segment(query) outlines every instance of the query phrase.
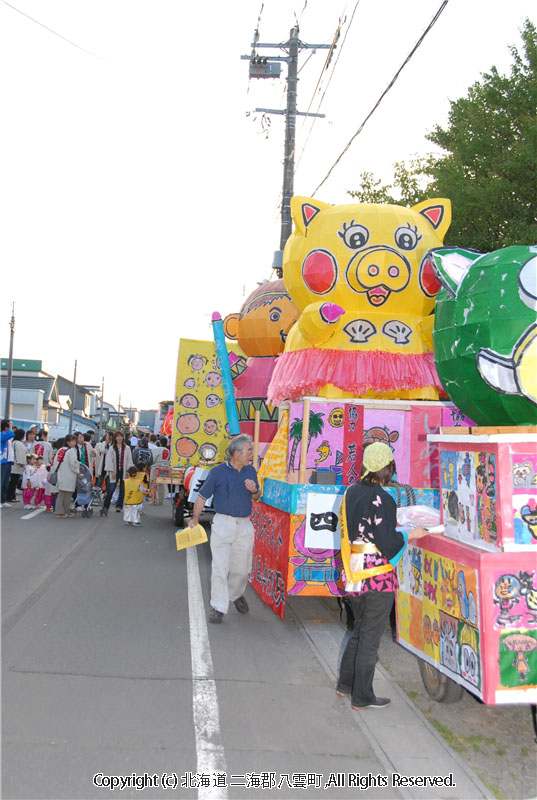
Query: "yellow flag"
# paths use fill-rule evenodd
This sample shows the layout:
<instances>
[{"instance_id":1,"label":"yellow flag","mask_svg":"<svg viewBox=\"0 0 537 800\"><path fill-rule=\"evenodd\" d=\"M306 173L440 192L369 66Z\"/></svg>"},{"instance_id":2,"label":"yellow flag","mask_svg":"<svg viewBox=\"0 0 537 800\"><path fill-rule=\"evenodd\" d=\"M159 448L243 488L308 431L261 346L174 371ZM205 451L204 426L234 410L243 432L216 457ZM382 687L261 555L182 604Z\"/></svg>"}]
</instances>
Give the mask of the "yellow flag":
<instances>
[{"instance_id":1,"label":"yellow flag","mask_svg":"<svg viewBox=\"0 0 537 800\"><path fill-rule=\"evenodd\" d=\"M177 550L181 550L208 541L206 532L202 525L199 524L191 528L186 528L175 533Z\"/></svg>"}]
</instances>

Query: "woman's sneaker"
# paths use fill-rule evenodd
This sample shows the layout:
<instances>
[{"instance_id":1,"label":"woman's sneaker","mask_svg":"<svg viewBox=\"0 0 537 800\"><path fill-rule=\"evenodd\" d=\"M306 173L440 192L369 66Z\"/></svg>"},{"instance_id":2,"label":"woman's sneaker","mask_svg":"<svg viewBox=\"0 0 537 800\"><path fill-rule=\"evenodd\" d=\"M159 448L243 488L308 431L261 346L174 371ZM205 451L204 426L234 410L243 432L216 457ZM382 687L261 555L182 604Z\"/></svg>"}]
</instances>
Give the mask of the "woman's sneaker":
<instances>
[{"instance_id":1,"label":"woman's sneaker","mask_svg":"<svg viewBox=\"0 0 537 800\"><path fill-rule=\"evenodd\" d=\"M374 701L370 703L363 705L358 706L352 705L352 710L359 710L370 707L384 707L390 704L391 700L388 698L376 697Z\"/></svg>"}]
</instances>

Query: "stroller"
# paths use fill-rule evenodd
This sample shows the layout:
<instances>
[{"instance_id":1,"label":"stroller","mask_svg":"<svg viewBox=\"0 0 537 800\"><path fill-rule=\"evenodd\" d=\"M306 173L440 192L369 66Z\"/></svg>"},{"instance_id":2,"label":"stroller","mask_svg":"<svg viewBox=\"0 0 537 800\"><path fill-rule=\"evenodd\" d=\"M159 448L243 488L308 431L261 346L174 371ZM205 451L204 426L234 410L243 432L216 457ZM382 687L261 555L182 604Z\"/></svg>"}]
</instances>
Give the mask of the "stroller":
<instances>
[{"instance_id":1,"label":"stroller","mask_svg":"<svg viewBox=\"0 0 537 800\"><path fill-rule=\"evenodd\" d=\"M74 503L73 510L75 513L81 508L81 517L90 517L93 513L93 507L96 503L102 510L102 492L100 488L93 485L93 477L89 468L85 465L81 463L76 485L77 493Z\"/></svg>"}]
</instances>

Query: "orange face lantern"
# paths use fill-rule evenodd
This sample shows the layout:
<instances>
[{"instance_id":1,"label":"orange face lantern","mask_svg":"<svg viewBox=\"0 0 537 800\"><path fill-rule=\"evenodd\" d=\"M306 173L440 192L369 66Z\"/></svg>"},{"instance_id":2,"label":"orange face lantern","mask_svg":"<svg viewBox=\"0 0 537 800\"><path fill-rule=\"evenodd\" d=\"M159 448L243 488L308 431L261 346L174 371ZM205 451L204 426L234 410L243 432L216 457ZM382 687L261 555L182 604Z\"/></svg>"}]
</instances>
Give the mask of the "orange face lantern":
<instances>
[{"instance_id":1,"label":"orange face lantern","mask_svg":"<svg viewBox=\"0 0 537 800\"><path fill-rule=\"evenodd\" d=\"M290 298L282 279L265 283L252 292L246 300L240 312L228 315L224 320L224 331L227 338L237 340L243 352L248 356L275 356L283 351L288 332L300 313Z\"/></svg>"}]
</instances>

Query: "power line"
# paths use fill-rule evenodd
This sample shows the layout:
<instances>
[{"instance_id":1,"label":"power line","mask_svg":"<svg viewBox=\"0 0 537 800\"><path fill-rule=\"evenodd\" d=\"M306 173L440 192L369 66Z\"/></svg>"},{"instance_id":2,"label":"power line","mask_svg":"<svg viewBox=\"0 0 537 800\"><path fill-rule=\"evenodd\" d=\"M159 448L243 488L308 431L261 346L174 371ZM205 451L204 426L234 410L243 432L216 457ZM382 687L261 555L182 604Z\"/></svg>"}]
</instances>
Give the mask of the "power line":
<instances>
[{"instance_id":1,"label":"power line","mask_svg":"<svg viewBox=\"0 0 537 800\"><path fill-rule=\"evenodd\" d=\"M68 39L61 34L47 26L41 22L5 0L1 0L5 5L24 16L30 20L61 39L74 47L99 60L104 61L101 57L86 49L80 46L74 42Z\"/></svg>"},{"instance_id":2,"label":"power line","mask_svg":"<svg viewBox=\"0 0 537 800\"><path fill-rule=\"evenodd\" d=\"M330 61L341 31L341 18L332 40L331 46L321 70L318 80L309 103L306 113L306 119L307 119L315 98L315 96L320 88L321 83Z\"/></svg>"},{"instance_id":3,"label":"power line","mask_svg":"<svg viewBox=\"0 0 537 800\"><path fill-rule=\"evenodd\" d=\"M416 51L439 18L447 5L449 0L444 0L425 30L418 40L409 54L377 101L373 108L365 118L357 130L353 135L328 172L321 182L310 196L314 197L316 193L326 181L329 177L334 169L348 150L355 139L361 132L386 95L393 86L403 69L411 59Z\"/></svg>"},{"instance_id":4,"label":"power line","mask_svg":"<svg viewBox=\"0 0 537 800\"><path fill-rule=\"evenodd\" d=\"M327 83L318 105L315 113L318 113L321 107L335 72L337 65L342 53L351 27L353 22L356 11L361 0L357 0L354 8L342 42ZM296 165L295 174L297 170L306 148L318 117L314 116L310 128L303 146Z\"/></svg>"}]
</instances>

